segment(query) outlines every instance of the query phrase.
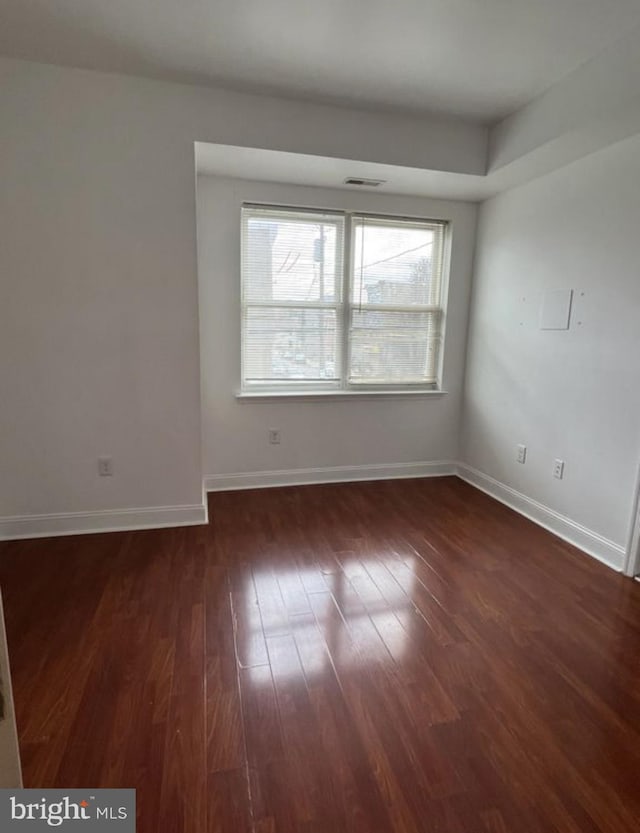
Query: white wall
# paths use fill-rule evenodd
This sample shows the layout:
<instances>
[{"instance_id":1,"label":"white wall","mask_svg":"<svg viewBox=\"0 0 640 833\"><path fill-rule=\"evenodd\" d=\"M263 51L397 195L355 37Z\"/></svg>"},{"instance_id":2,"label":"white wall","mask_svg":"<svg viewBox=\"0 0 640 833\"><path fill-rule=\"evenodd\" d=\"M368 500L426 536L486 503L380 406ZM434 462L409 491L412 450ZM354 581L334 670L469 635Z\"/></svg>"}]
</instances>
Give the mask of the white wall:
<instances>
[{"instance_id":1,"label":"white wall","mask_svg":"<svg viewBox=\"0 0 640 833\"><path fill-rule=\"evenodd\" d=\"M142 507L201 504L199 443L199 388L193 147L157 101L126 79L11 62L1 62L0 121L2 134L0 208L1 295L0 360L2 406L0 410L0 517ZM113 455L115 477L97 478L97 456Z\"/></svg>"},{"instance_id":2,"label":"white wall","mask_svg":"<svg viewBox=\"0 0 640 833\"><path fill-rule=\"evenodd\" d=\"M201 518L200 378L193 141L200 140L476 174L484 172L487 130L462 123L371 113L0 59L0 536ZM638 353L639 143L630 140L484 205L470 348L464 444L466 458L473 465L620 546L624 545L636 464L640 456ZM227 211L225 244L211 251L212 237L201 235L207 274L219 281L220 307L205 306L212 327L202 334L207 361L204 396L205 474L324 466L411 462L455 457L475 208L464 204L300 190L301 202L453 217L457 227L445 371L446 398L283 405L237 403L232 395L238 383L237 300L222 287L237 279L238 223ZM586 291L578 309L583 323L567 333L542 333L535 327L541 290L559 285ZM246 197L292 201L290 189L225 184L230 205ZM113 454L116 477L97 478L96 457ZM558 455L568 462L564 481L550 478L550 461ZM281 427L283 446L270 448L264 441L266 427ZM527 466L514 463L515 442L529 445ZM117 512L149 507L152 514ZM211 198L212 214L223 204Z\"/></svg>"},{"instance_id":3,"label":"white wall","mask_svg":"<svg viewBox=\"0 0 640 833\"><path fill-rule=\"evenodd\" d=\"M609 541L591 541L595 552L620 567L629 524L635 477L640 455L640 238L640 140L631 138L535 182L492 199L481 206L468 353L462 459L475 468ZM544 290L572 288L577 293L569 331L541 331L538 326L539 305ZM552 478L552 464L555 457L566 460L564 480ZM526 465L516 463L515 443L529 446Z\"/></svg>"},{"instance_id":4,"label":"white wall","mask_svg":"<svg viewBox=\"0 0 640 833\"><path fill-rule=\"evenodd\" d=\"M0 474L0 536L198 518L197 505L202 507L194 151L195 139L477 173L484 171L487 130L457 122L390 116L2 59L0 63ZM115 477L97 478L97 456L113 455ZM155 514L119 515L116 510L160 506ZM183 507L177 513L167 515L161 507Z\"/></svg>"},{"instance_id":5,"label":"white wall","mask_svg":"<svg viewBox=\"0 0 640 833\"><path fill-rule=\"evenodd\" d=\"M234 479L220 477L229 474L314 468L457 460L459 421L464 365L467 319L477 208L474 204L398 197L198 176L198 236L200 294L204 472L212 485L234 483ZM453 222L453 239L444 360L443 386L448 392L446 396L356 401L270 402L238 401L234 395L240 387L240 209L243 201L358 210L446 219ZM268 428L279 428L283 434L281 446L267 444Z\"/></svg>"}]
</instances>

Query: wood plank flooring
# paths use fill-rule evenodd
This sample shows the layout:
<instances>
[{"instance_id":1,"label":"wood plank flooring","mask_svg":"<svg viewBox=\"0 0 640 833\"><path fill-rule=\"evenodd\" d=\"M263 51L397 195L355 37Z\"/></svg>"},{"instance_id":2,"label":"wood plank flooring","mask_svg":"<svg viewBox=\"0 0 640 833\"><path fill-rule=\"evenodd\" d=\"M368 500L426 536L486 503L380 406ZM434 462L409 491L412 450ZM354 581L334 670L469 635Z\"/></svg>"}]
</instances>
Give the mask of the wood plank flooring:
<instances>
[{"instance_id":1,"label":"wood plank flooring","mask_svg":"<svg viewBox=\"0 0 640 833\"><path fill-rule=\"evenodd\" d=\"M611 571L454 477L211 494L210 526L0 543L0 569L26 787L136 787L139 833L523 833L636 833L640 828L640 586Z\"/></svg>"}]
</instances>

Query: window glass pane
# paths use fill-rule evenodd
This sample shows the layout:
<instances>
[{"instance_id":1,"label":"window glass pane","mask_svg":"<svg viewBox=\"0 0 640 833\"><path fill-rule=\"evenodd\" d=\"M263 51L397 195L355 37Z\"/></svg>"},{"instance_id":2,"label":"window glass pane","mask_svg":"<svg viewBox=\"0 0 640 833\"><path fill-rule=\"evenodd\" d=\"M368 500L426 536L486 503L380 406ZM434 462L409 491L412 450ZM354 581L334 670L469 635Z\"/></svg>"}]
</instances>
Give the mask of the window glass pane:
<instances>
[{"instance_id":1,"label":"window glass pane","mask_svg":"<svg viewBox=\"0 0 640 833\"><path fill-rule=\"evenodd\" d=\"M272 213L248 210L245 217L243 249L244 301L279 301L336 303L340 300L342 277L342 219L329 215Z\"/></svg>"},{"instance_id":2,"label":"window glass pane","mask_svg":"<svg viewBox=\"0 0 640 833\"><path fill-rule=\"evenodd\" d=\"M439 313L423 312L390 312L367 309L362 311L353 310L350 337L350 383L373 384L432 383L436 381L437 355L439 340Z\"/></svg>"},{"instance_id":3,"label":"window glass pane","mask_svg":"<svg viewBox=\"0 0 640 833\"><path fill-rule=\"evenodd\" d=\"M284 308L246 307L244 319L244 375L247 382L314 381L328 382L339 378L339 361L338 320L335 310L300 308Z\"/></svg>"},{"instance_id":4,"label":"window glass pane","mask_svg":"<svg viewBox=\"0 0 640 833\"><path fill-rule=\"evenodd\" d=\"M355 222L353 241L353 268L351 286L351 300L354 305L373 304L406 306L419 305L438 305L440 292L440 268L442 241L442 226L436 225L417 226L413 224L401 223L396 224L362 218L358 218Z\"/></svg>"}]
</instances>

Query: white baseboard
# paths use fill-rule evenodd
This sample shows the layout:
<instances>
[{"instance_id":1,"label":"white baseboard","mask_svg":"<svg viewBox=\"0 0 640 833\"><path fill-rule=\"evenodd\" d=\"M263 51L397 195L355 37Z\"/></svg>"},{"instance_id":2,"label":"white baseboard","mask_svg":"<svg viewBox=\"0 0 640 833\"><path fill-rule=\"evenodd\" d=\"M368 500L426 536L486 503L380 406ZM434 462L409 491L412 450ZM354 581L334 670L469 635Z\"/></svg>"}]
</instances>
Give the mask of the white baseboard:
<instances>
[{"instance_id":1,"label":"white baseboard","mask_svg":"<svg viewBox=\"0 0 640 833\"><path fill-rule=\"evenodd\" d=\"M419 478L452 475L456 474L456 464L451 461L435 461L429 462L386 464L376 464L267 471L214 475L206 476L204 480L206 492L221 491L330 483L390 479Z\"/></svg>"},{"instance_id":2,"label":"white baseboard","mask_svg":"<svg viewBox=\"0 0 640 833\"><path fill-rule=\"evenodd\" d=\"M624 565L626 553L625 547L621 546L563 515L464 463L458 463L457 473L460 478L543 527L564 540L570 543L617 571L622 571Z\"/></svg>"},{"instance_id":3,"label":"white baseboard","mask_svg":"<svg viewBox=\"0 0 640 833\"><path fill-rule=\"evenodd\" d=\"M587 553L617 571L623 571L626 553L625 548L548 507L466 464L449 461L426 462L328 467L210 475L203 479L206 492L361 481L434 477L455 475ZM7 540L198 525L208 523L206 494L202 504L20 516L0 517L0 540Z\"/></svg>"},{"instance_id":4,"label":"white baseboard","mask_svg":"<svg viewBox=\"0 0 640 833\"><path fill-rule=\"evenodd\" d=\"M4 517L0 517L0 540L8 540L119 531L124 531L207 524L208 520L206 500L202 504L111 510Z\"/></svg>"}]
</instances>

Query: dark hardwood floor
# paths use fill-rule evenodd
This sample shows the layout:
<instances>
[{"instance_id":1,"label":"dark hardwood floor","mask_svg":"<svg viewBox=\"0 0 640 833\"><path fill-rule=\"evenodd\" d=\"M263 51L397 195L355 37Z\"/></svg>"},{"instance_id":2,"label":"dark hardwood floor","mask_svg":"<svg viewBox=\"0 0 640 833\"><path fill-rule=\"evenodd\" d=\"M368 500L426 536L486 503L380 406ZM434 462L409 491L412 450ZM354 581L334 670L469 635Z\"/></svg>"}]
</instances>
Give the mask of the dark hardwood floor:
<instances>
[{"instance_id":1,"label":"dark hardwood floor","mask_svg":"<svg viewBox=\"0 0 640 833\"><path fill-rule=\"evenodd\" d=\"M137 787L139 833L339 833L346 830L367 833L636 833L640 827L640 585L620 576L453 477L211 494L210 526L1 543L0 568L26 787Z\"/></svg>"}]
</instances>

